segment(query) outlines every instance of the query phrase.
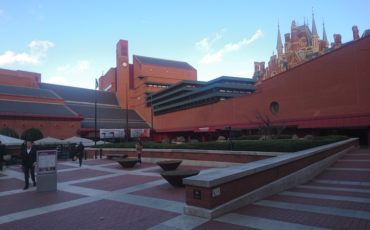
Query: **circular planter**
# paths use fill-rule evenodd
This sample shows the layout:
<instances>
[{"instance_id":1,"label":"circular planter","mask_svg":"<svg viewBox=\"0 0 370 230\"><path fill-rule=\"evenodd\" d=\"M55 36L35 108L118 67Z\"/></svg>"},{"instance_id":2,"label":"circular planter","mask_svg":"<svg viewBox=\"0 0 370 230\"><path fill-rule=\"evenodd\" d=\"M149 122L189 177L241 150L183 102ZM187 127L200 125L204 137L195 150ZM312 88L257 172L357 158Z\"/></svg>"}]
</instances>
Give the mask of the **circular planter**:
<instances>
[{"instance_id":1,"label":"circular planter","mask_svg":"<svg viewBox=\"0 0 370 230\"><path fill-rule=\"evenodd\" d=\"M126 159L121 159L116 161L124 168L130 168L134 167L137 162L137 158L124 158Z\"/></svg>"},{"instance_id":2,"label":"circular planter","mask_svg":"<svg viewBox=\"0 0 370 230\"><path fill-rule=\"evenodd\" d=\"M165 171L160 173L162 177L168 181L171 185L178 187L182 187L184 186L183 182L183 178L184 178L192 176L199 174L200 171L199 170L187 169L180 169L176 170L170 171Z\"/></svg>"},{"instance_id":3,"label":"circular planter","mask_svg":"<svg viewBox=\"0 0 370 230\"><path fill-rule=\"evenodd\" d=\"M114 160L124 159L128 157L128 155L126 154L108 154L106 155L107 159Z\"/></svg>"},{"instance_id":4,"label":"circular planter","mask_svg":"<svg viewBox=\"0 0 370 230\"><path fill-rule=\"evenodd\" d=\"M165 171L167 171L176 170L176 169L182 162L182 160L163 160L165 161L161 161L157 162L157 166L158 165Z\"/></svg>"}]
</instances>

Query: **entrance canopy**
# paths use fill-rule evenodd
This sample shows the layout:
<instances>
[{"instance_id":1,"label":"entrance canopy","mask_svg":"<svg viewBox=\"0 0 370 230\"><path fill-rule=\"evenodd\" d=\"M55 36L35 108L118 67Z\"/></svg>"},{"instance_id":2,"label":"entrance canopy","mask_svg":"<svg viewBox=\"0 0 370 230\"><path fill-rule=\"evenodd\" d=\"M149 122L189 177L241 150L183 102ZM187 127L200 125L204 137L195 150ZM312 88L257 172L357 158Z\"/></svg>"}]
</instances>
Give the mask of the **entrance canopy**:
<instances>
[{"instance_id":1,"label":"entrance canopy","mask_svg":"<svg viewBox=\"0 0 370 230\"><path fill-rule=\"evenodd\" d=\"M64 141L56 138L50 137L45 137L45 138L38 140L34 142L37 145L58 145L63 144L66 142Z\"/></svg>"},{"instance_id":2,"label":"entrance canopy","mask_svg":"<svg viewBox=\"0 0 370 230\"><path fill-rule=\"evenodd\" d=\"M68 138L63 140L65 144L79 144L81 141L84 146L92 146L94 145L94 141L93 141L89 139L79 137L75 136Z\"/></svg>"}]
</instances>

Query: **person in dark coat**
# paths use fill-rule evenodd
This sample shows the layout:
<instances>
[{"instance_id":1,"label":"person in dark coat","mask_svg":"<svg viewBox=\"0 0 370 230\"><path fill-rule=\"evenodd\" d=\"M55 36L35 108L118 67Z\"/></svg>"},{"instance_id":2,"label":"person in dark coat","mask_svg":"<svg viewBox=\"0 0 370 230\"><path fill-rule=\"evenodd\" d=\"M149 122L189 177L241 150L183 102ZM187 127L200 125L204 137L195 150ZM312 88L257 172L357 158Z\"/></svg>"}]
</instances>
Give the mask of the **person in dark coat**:
<instances>
[{"instance_id":1,"label":"person in dark coat","mask_svg":"<svg viewBox=\"0 0 370 230\"><path fill-rule=\"evenodd\" d=\"M74 161L77 159L77 153L76 144L70 144L69 147L69 154L73 162Z\"/></svg>"},{"instance_id":2,"label":"person in dark coat","mask_svg":"<svg viewBox=\"0 0 370 230\"><path fill-rule=\"evenodd\" d=\"M141 141L142 140L139 140L135 147L136 147L137 157L138 163L142 164L140 163L142 163L141 156L142 151L143 147L143 145Z\"/></svg>"},{"instance_id":3,"label":"person in dark coat","mask_svg":"<svg viewBox=\"0 0 370 230\"><path fill-rule=\"evenodd\" d=\"M27 141L26 147L22 149L21 155L22 159L22 166L24 174L25 181L25 185L24 190L28 189L29 185L29 175L31 175L31 178L33 182L33 186L36 186L35 174L36 158L36 149L33 145L33 142L29 141Z\"/></svg>"},{"instance_id":4,"label":"person in dark coat","mask_svg":"<svg viewBox=\"0 0 370 230\"><path fill-rule=\"evenodd\" d=\"M81 168L82 162L82 161L84 150L84 145L82 143L81 141L77 147L77 156L79 160L79 165Z\"/></svg>"},{"instance_id":5,"label":"person in dark coat","mask_svg":"<svg viewBox=\"0 0 370 230\"><path fill-rule=\"evenodd\" d=\"M4 161L5 148L5 144L4 146L0 140L0 171L4 170L3 169Z\"/></svg>"}]
</instances>

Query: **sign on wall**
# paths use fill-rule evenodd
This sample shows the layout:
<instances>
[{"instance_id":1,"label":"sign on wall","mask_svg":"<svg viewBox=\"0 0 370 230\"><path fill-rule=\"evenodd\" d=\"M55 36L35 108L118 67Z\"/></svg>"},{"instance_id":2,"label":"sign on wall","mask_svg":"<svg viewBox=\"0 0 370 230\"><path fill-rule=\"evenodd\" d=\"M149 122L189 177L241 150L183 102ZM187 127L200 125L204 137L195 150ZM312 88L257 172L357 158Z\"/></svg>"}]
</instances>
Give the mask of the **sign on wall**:
<instances>
[{"instance_id":1,"label":"sign on wall","mask_svg":"<svg viewBox=\"0 0 370 230\"><path fill-rule=\"evenodd\" d=\"M100 137L101 139L112 138L123 138L125 137L125 133L124 129L100 129Z\"/></svg>"},{"instance_id":2,"label":"sign on wall","mask_svg":"<svg viewBox=\"0 0 370 230\"><path fill-rule=\"evenodd\" d=\"M130 134L131 138L144 137L150 137L150 129L130 129Z\"/></svg>"}]
</instances>

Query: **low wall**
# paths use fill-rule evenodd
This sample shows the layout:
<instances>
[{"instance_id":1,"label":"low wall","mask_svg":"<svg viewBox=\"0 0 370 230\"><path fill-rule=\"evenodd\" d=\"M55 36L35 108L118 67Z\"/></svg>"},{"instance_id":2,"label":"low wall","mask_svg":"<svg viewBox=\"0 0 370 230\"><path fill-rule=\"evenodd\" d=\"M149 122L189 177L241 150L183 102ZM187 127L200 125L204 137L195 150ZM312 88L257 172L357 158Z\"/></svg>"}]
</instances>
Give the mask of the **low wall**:
<instances>
[{"instance_id":1,"label":"low wall","mask_svg":"<svg viewBox=\"0 0 370 230\"><path fill-rule=\"evenodd\" d=\"M182 159L184 164L214 167L222 167L237 164L251 162L269 158L286 154L287 153L271 152L237 151L202 150L176 149L143 149L141 154L143 162L155 162L160 160L169 159ZM115 149L103 148L101 152L102 157L104 157L108 154L126 154L130 157L136 157L137 153L135 149ZM100 157L100 150L98 150L91 148L86 148L85 151L87 158L94 158L95 156Z\"/></svg>"},{"instance_id":2,"label":"low wall","mask_svg":"<svg viewBox=\"0 0 370 230\"><path fill-rule=\"evenodd\" d=\"M331 164L340 156L350 149L358 146L358 139L353 138L348 140L317 147L292 153L289 153L271 158L221 169L215 169L203 170L199 175L183 179L186 192L186 206L183 211L187 214L209 218L213 218L268 196L285 190L308 181L320 173Z\"/></svg>"}]
</instances>

